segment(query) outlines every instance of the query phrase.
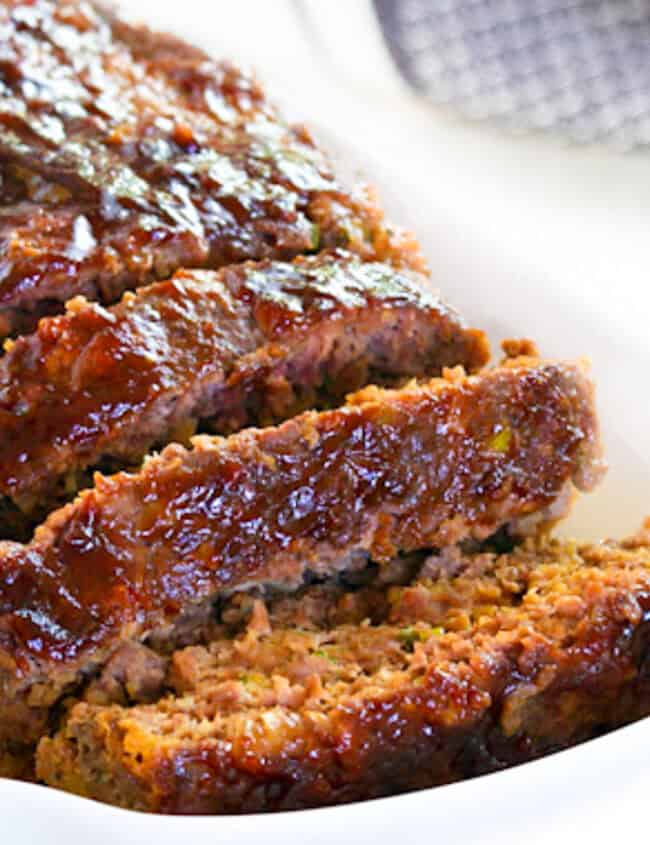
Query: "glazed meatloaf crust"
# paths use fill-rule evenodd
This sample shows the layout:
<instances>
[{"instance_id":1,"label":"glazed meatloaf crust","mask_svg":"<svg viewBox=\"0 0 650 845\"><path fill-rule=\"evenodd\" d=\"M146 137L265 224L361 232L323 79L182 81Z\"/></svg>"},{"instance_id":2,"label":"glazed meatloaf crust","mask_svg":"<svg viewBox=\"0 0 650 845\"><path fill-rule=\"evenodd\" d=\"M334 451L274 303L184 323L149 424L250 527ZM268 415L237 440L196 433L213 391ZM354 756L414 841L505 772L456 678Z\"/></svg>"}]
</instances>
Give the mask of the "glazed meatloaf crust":
<instances>
[{"instance_id":1,"label":"glazed meatloaf crust","mask_svg":"<svg viewBox=\"0 0 650 845\"><path fill-rule=\"evenodd\" d=\"M540 757L650 713L648 659L650 604L650 549L553 541L530 543L506 556L446 554L427 560L418 578L404 586L378 587L330 596L325 606L338 620L332 626L311 588L293 601L255 608L247 631L174 654L167 675L168 694L154 704L130 707L77 703L55 738L42 740L38 750L38 775L48 784L127 808L164 813L238 813L315 807L377 797L446 783ZM360 623L356 617L370 608L373 616Z\"/></svg>"},{"instance_id":2,"label":"glazed meatloaf crust","mask_svg":"<svg viewBox=\"0 0 650 845\"><path fill-rule=\"evenodd\" d=\"M249 429L226 438L197 437L190 451L176 444L147 461L140 473L96 478L95 487L47 519L30 544L0 543L0 743L7 747L34 742L44 732L53 708L126 641L173 635L173 626L199 605L254 586L291 590L310 577L323 577L351 567L368 556L381 564L400 552L484 539L504 525L519 534L564 512L572 484L589 490L601 470L591 385L581 366L521 359L474 377L458 369L430 382L397 390L365 389L337 410L305 413L275 428Z\"/></svg>"},{"instance_id":3,"label":"glazed meatloaf crust","mask_svg":"<svg viewBox=\"0 0 650 845\"><path fill-rule=\"evenodd\" d=\"M0 493L5 496L0 536L18 540L20 523L30 526L81 488L89 485L93 467L118 469L137 464L149 448L175 440L187 443L199 421L213 433L230 433L246 425L275 423L308 408L338 404L350 392L368 383L393 384L407 376L437 375L443 367L460 364L472 372L486 363L489 352L483 333L465 328L460 319L431 292L425 278L374 262L363 262L348 253L335 252L297 259L292 263L266 261L228 267L219 272L179 270L171 280L126 293L121 303L109 309L78 298L68 303L66 315L41 319L37 333L7 343L7 353L0 360Z\"/></svg>"},{"instance_id":4,"label":"glazed meatloaf crust","mask_svg":"<svg viewBox=\"0 0 650 845\"><path fill-rule=\"evenodd\" d=\"M177 39L132 26L92 4L49 0L5 0L0 6L3 57L0 66L0 246L0 336L30 329L38 316L55 311L68 299L79 294L107 303L115 301L125 289L170 276L176 268L217 267L247 259L286 258L323 248L344 246L372 259L390 258L419 267L422 261L412 242L384 224L373 196L365 189L344 190L305 128L289 126L271 105L255 80L226 62L219 62Z\"/></svg>"}]
</instances>

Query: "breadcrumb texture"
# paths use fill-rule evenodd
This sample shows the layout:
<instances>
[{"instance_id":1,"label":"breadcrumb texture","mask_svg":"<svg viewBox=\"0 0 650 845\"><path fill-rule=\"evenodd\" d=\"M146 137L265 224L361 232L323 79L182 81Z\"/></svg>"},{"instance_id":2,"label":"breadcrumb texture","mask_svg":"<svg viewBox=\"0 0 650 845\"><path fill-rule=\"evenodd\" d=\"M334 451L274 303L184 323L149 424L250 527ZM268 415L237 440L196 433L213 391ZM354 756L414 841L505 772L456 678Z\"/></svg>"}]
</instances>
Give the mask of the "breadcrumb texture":
<instances>
[{"instance_id":1,"label":"breadcrumb texture","mask_svg":"<svg viewBox=\"0 0 650 845\"><path fill-rule=\"evenodd\" d=\"M455 369L442 378L396 390L367 389L350 397L347 404L335 410L305 413L275 428L249 429L226 438L198 437L191 451L175 444L147 462L139 473L96 478L95 487L49 517L29 544L0 543L0 743L34 742L47 730L52 711L125 642L137 641L179 624L197 606L250 588L295 590L307 579L337 576L361 556L386 566L397 554L464 542L480 542L505 526L515 535L530 533L565 512L573 485L587 490L598 478L601 467L591 383L579 365L525 361L470 377Z\"/></svg>"},{"instance_id":2,"label":"breadcrumb texture","mask_svg":"<svg viewBox=\"0 0 650 845\"><path fill-rule=\"evenodd\" d=\"M129 707L76 704L57 736L40 741L37 774L50 785L129 808L162 813L234 813L315 807L388 795L441 784L522 763L646 715L650 712L648 661L650 598L650 548L639 543L584 545L569 541L537 540L507 555L444 553L427 559L416 578L401 586L372 584L355 592L333 592L319 601L318 586L266 608L257 601L244 632L174 653L168 674L169 693L155 704Z\"/></svg>"}]
</instances>

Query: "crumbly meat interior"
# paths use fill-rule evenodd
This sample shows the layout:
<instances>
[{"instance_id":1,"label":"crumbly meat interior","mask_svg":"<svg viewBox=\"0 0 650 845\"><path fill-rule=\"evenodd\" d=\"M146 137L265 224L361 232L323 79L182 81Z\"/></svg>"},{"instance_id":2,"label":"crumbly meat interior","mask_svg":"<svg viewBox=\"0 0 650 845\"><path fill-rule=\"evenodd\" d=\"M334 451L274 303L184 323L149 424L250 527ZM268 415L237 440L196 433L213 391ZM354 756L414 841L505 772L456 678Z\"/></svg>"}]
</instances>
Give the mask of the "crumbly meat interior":
<instances>
[{"instance_id":1,"label":"crumbly meat interior","mask_svg":"<svg viewBox=\"0 0 650 845\"><path fill-rule=\"evenodd\" d=\"M369 567L356 573L357 585L334 583L310 585L295 595L262 600L252 595L240 596L219 610L219 618L205 643L181 649L166 657L156 703L134 704L124 692L120 704L113 704L101 679L88 687L84 702L72 706L59 732L38 747L38 773L49 784L128 807L165 812L235 812L315 806L442 783L524 761L625 723L650 711L650 692L645 676L648 642L650 550L643 546L590 545L549 540L530 542L507 554L449 549L441 554L396 561L388 572ZM409 748L400 741L402 733L421 749L420 769L408 775ZM383 710L394 719L395 732L375 715ZM372 766L382 758L379 779Z\"/></svg>"},{"instance_id":2,"label":"crumbly meat interior","mask_svg":"<svg viewBox=\"0 0 650 845\"><path fill-rule=\"evenodd\" d=\"M121 645L153 636L164 639L180 625L190 638L204 604L250 588L296 590L305 578L332 576L350 569L351 562L368 556L384 566L396 555L466 541L481 541L503 527L525 536L565 511L572 485L589 490L601 473L591 385L582 367L523 359L473 377L455 371L425 384L395 390L365 389L339 410L306 413L276 428L250 429L227 438L199 438L191 451L172 445L136 474L98 478L95 487L49 518L28 545L0 543L0 642L3 657L0 667L0 748L32 745L47 731L63 700L112 657Z\"/></svg>"}]
</instances>

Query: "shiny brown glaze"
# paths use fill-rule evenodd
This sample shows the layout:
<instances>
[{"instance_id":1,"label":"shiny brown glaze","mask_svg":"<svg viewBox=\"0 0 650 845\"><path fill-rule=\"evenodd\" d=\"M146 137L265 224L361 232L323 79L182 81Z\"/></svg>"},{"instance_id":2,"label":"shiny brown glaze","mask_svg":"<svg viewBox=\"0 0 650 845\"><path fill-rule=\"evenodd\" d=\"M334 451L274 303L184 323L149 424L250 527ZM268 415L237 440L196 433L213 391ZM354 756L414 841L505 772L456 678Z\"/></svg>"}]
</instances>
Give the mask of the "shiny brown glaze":
<instances>
[{"instance_id":1,"label":"shiny brown glaze","mask_svg":"<svg viewBox=\"0 0 650 845\"><path fill-rule=\"evenodd\" d=\"M0 170L3 178L0 205L0 335L23 328L30 313L35 317L78 293L113 302L124 289L169 276L178 267L216 267L245 259L287 258L322 247L347 246L365 256L421 262L412 245L384 226L373 198L364 190L344 191L306 130L285 124L253 78L171 37L132 26L86 3L10 0L0 5L0 34L3 46L0 68Z\"/></svg>"},{"instance_id":2,"label":"shiny brown glaze","mask_svg":"<svg viewBox=\"0 0 650 845\"><path fill-rule=\"evenodd\" d=\"M428 290L426 279L377 263L364 263L347 253L321 254L291 263L267 262L234 266L218 272L180 271L171 279L126 295L120 304L109 309L79 299L69 302L67 315L42 319L36 333L13 342L0 362L0 491L27 513L37 517L78 490L79 471L100 463L135 464L152 446L175 440L188 441L200 419L216 433L230 433L245 425L275 423L323 400L333 403L369 382L390 382L403 377L439 374L444 366L460 364L473 371L486 363L489 350L483 333L465 328L459 318ZM0 536L16 539L13 513L9 509Z\"/></svg>"},{"instance_id":3,"label":"shiny brown glaze","mask_svg":"<svg viewBox=\"0 0 650 845\"><path fill-rule=\"evenodd\" d=\"M571 482L586 490L595 480L600 469L592 388L580 366L523 360L479 376L465 377L460 370L422 386L393 391L367 388L338 410L306 413L276 428L252 429L224 438L196 437L192 451L173 444L135 475L96 476L95 487L49 518L29 545L0 544L0 674L3 735L7 737L33 706L41 718L67 687L100 662L125 638L140 638L153 629L174 622L184 610L206 598L257 584L296 586L308 571L326 575L344 568L352 553L366 553L379 562L389 560L396 552L455 543L466 538L484 538L500 527L545 518L562 501Z\"/></svg>"},{"instance_id":4,"label":"shiny brown glaze","mask_svg":"<svg viewBox=\"0 0 650 845\"><path fill-rule=\"evenodd\" d=\"M264 652L267 662L252 676L240 673L224 684L213 678L220 651L232 647L216 641L176 698L171 694L153 705L131 707L76 705L55 739L41 741L37 771L50 785L134 809L166 813L234 813L287 810L344 803L439 785L525 762L650 714L650 685L648 673L650 598L650 549L554 541L532 545L500 557L481 555L456 558L457 571L405 586L391 614L409 620L408 593L426 593L435 628L413 646L403 635L413 629L382 627L374 629L385 642L366 678L328 685L327 673L345 677L346 670L324 666L322 685L283 662L285 649L279 649L276 660L269 660L269 643L288 644L297 638L295 628L247 634L234 648L254 661ZM356 641L374 634L371 628L326 631L332 642L340 635L351 644L338 659L345 667ZM424 635L427 631L412 607L410 618ZM312 650L310 666L319 665Z\"/></svg>"}]
</instances>

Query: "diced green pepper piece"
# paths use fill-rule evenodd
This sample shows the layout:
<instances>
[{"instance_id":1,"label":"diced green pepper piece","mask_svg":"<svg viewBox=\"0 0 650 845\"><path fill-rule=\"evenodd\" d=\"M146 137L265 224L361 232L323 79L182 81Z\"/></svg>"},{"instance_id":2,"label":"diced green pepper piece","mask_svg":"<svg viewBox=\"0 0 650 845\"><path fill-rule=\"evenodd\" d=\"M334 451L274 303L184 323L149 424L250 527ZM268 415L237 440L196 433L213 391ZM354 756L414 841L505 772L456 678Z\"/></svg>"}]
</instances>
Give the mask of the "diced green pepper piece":
<instances>
[{"instance_id":1,"label":"diced green pepper piece","mask_svg":"<svg viewBox=\"0 0 650 845\"><path fill-rule=\"evenodd\" d=\"M445 629L440 626L418 629L411 626L399 630L398 635L399 641L411 651L415 642L425 642L432 637L436 636L440 636L445 633Z\"/></svg>"},{"instance_id":2,"label":"diced green pepper piece","mask_svg":"<svg viewBox=\"0 0 650 845\"><path fill-rule=\"evenodd\" d=\"M512 438L512 432L509 426L505 426L493 435L488 444L490 449L500 453L504 453L508 451Z\"/></svg>"}]
</instances>

